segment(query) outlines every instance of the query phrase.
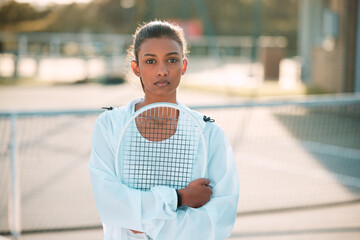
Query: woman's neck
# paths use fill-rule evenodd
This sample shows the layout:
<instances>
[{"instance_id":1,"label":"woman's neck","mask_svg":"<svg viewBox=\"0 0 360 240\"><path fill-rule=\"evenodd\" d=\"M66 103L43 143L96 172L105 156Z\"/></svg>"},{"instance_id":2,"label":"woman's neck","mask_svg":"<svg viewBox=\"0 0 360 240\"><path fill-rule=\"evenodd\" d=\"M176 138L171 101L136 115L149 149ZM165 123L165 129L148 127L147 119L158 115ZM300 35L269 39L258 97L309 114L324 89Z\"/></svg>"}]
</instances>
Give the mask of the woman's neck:
<instances>
[{"instance_id":1,"label":"woman's neck","mask_svg":"<svg viewBox=\"0 0 360 240\"><path fill-rule=\"evenodd\" d=\"M150 96L146 95L144 97L142 101L138 102L135 106L135 110L137 110L147 105L154 103L161 102L165 102L177 104L177 101L176 94L175 94L171 96L161 97L157 96L154 98Z\"/></svg>"}]
</instances>

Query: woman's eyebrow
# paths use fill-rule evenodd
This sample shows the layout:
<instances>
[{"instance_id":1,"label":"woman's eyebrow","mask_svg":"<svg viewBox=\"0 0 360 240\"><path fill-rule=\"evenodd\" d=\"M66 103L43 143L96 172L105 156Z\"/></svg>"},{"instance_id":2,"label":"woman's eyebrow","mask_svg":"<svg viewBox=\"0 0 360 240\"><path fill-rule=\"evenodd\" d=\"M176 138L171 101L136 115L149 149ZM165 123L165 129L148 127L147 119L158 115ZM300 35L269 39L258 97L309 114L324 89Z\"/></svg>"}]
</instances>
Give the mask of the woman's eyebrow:
<instances>
[{"instance_id":1,"label":"woman's eyebrow","mask_svg":"<svg viewBox=\"0 0 360 240\"><path fill-rule=\"evenodd\" d=\"M180 55L180 53L176 52L169 52L171 53L167 53L166 56L173 55Z\"/></svg>"},{"instance_id":2,"label":"woman's eyebrow","mask_svg":"<svg viewBox=\"0 0 360 240\"><path fill-rule=\"evenodd\" d=\"M147 53L142 56L146 57L144 56L149 56L156 57L156 54Z\"/></svg>"},{"instance_id":3,"label":"woman's eyebrow","mask_svg":"<svg viewBox=\"0 0 360 240\"><path fill-rule=\"evenodd\" d=\"M180 53L178 52L170 52L166 54L166 56L173 55L180 55ZM143 57L148 56L155 57L158 55L150 53L147 53L143 55L145 56Z\"/></svg>"}]
</instances>

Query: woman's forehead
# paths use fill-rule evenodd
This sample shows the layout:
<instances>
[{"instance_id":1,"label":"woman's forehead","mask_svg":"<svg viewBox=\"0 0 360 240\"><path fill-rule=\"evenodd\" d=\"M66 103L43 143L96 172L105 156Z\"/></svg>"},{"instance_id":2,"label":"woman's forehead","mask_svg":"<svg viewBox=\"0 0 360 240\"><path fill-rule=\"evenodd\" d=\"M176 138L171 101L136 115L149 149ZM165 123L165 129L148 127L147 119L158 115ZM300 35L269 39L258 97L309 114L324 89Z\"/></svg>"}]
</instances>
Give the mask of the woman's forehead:
<instances>
[{"instance_id":1,"label":"woman's forehead","mask_svg":"<svg viewBox=\"0 0 360 240\"><path fill-rule=\"evenodd\" d=\"M143 56L147 54L156 55L160 55L172 53L177 53L182 56L182 49L178 42L171 38L167 37L162 37L160 38L149 38L143 41L140 47L139 52L139 56Z\"/></svg>"}]
</instances>

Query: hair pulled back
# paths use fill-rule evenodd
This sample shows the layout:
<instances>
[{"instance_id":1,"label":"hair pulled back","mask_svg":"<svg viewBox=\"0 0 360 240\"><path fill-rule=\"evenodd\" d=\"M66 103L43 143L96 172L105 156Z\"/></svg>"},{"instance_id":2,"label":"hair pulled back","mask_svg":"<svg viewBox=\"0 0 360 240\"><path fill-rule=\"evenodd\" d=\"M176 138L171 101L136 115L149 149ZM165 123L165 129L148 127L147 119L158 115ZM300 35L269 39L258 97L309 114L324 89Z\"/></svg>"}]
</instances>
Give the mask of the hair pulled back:
<instances>
[{"instance_id":1,"label":"hair pulled back","mask_svg":"<svg viewBox=\"0 0 360 240\"><path fill-rule=\"evenodd\" d=\"M167 37L177 42L182 49L183 57L185 58L188 52L187 49L187 43L184 36L184 32L182 28L174 24L164 21L155 20L157 21L152 21L144 24L138 27L133 37L133 43L129 49L129 53L138 63L138 54L142 43L146 40L152 38L156 38Z\"/></svg>"}]
</instances>

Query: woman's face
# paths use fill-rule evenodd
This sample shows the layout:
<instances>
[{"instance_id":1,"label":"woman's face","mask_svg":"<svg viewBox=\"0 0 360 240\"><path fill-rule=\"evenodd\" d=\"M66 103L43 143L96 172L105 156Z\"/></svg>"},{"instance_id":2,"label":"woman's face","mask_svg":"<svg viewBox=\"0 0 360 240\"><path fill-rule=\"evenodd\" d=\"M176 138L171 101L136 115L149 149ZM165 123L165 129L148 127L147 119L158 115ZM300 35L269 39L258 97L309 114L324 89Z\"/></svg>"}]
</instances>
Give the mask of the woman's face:
<instances>
[{"instance_id":1,"label":"woman's face","mask_svg":"<svg viewBox=\"0 0 360 240\"><path fill-rule=\"evenodd\" d=\"M131 66L134 73L142 79L145 95L145 97L153 99L155 101L170 101L176 99L176 90L179 85L181 77L185 72L187 67L187 60L183 58L182 50L179 44L173 39L166 37L160 38L151 38L147 39L142 43L138 52L138 62L132 61Z\"/></svg>"}]
</instances>

